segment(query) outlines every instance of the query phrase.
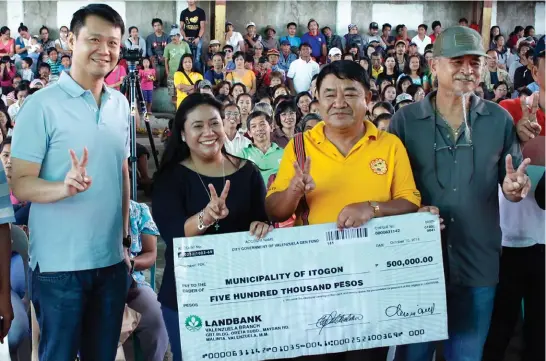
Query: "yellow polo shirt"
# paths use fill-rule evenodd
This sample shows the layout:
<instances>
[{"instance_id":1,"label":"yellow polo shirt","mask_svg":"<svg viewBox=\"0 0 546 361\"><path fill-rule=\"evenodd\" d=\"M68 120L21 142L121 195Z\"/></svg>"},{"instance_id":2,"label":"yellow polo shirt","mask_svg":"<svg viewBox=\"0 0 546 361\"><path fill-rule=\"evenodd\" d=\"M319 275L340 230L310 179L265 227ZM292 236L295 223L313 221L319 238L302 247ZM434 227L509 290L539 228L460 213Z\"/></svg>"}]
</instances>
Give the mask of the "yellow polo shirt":
<instances>
[{"instance_id":1,"label":"yellow polo shirt","mask_svg":"<svg viewBox=\"0 0 546 361\"><path fill-rule=\"evenodd\" d=\"M366 131L364 135L345 157L339 151L326 137L324 133L324 122L320 122L311 130L304 133L304 143L306 155L311 158L311 169L310 173L316 185L316 189L306 196L309 207L309 224L335 223L340 212L348 204L370 201L384 202L396 199L405 199L418 206L421 202L421 196L416 187L406 149L398 137L390 133L378 130L373 124L365 119ZM283 191L287 189L295 172L293 166L296 158L292 139L285 148L276 178L269 190L267 196L273 193ZM297 219L296 224L301 224L301 220Z\"/></svg>"}]
</instances>

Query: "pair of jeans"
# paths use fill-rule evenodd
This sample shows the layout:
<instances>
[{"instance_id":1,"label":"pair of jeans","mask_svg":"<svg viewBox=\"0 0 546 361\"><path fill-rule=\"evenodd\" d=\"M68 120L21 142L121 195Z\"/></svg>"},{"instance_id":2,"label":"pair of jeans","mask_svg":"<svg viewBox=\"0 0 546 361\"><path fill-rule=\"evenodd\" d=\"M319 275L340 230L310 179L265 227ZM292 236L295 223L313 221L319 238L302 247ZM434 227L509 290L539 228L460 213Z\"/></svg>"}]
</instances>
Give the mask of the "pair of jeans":
<instances>
[{"instance_id":1,"label":"pair of jeans","mask_svg":"<svg viewBox=\"0 0 546 361\"><path fill-rule=\"evenodd\" d=\"M81 361L91 360L114 361L118 346L125 304L130 278L125 261L108 267L81 271L57 272L40 272L39 265L31 272L31 297L36 313L41 333L38 353L40 361L74 361L79 351Z\"/></svg>"},{"instance_id":2,"label":"pair of jeans","mask_svg":"<svg viewBox=\"0 0 546 361\"><path fill-rule=\"evenodd\" d=\"M475 287L447 286L448 331L449 339L444 342L444 357L446 361L481 361L484 344L486 340L493 310L496 287ZM433 342L396 346L395 361L431 361L436 346Z\"/></svg>"},{"instance_id":3,"label":"pair of jeans","mask_svg":"<svg viewBox=\"0 0 546 361\"><path fill-rule=\"evenodd\" d=\"M545 353L544 346L546 337L545 332L545 245L538 244L533 246L520 248L503 247L500 265L500 277L496 295L494 309L489 334L484 349L483 361L501 361L505 359L505 352L512 337L522 310L522 300L523 302L523 328L524 348L522 360L526 361L545 360Z\"/></svg>"},{"instance_id":4,"label":"pair of jeans","mask_svg":"<svg viewBox=\"0 0 546 361\"><path fill-rule=\"evenodd\" d=\"M170 343L171 347L172 357L173 355L173 361L182 361L181 340L180 334L179 323L178 311L172 309L162 305L161 308Z\"/></svg>"},{"instance_id":5,"label":"pair of jeans","mask_svg":"<svg viewBox=\"0 0 546 361\"><path fill-rule=\"evenodd\" d=\"M192 52L192 54L194 58L194 69L202 74L204 74L204 70L203 65L201 60L202 56L202 52L203 40L202 38L199 38L199 42L196 46L193 42L194 38L188 38L187 41L189 45Z\"/></svg>"}]
</instances>

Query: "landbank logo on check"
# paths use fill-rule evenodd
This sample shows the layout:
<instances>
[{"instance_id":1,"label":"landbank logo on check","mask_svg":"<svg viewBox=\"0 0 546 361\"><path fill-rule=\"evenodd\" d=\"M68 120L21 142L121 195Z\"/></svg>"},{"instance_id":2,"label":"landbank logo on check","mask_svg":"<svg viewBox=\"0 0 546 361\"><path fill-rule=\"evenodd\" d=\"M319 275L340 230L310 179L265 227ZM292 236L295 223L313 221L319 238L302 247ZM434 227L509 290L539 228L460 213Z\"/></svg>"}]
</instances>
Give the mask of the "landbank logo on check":
<instances>
[{"instance_id":1,"label":"landbank logo on check","mask_svg":"<svg viewBox=\"0 0 546 361\"><path fill-rule=\"evenodd\" d=\"M194 332L199 331L202 327L202 321L200 317L194 315L188 316L185 321L185 325L186 327L189 331Z\"/></svg>"}]
</instances>

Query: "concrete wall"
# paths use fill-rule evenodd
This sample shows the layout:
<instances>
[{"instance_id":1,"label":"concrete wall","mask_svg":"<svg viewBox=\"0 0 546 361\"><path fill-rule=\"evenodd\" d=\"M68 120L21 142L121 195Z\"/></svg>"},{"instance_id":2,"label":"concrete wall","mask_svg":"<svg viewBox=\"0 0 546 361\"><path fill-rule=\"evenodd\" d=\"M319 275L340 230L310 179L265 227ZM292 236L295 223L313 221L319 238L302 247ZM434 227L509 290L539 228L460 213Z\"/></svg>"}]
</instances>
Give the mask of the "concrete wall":
<instances>
[{"instance_id":1,"label":"concrete wall","mask_svg":"<svg viewBox=\"0 0 546 361\"><path fill-rule=\"evenodd\" d=\"M7 16L8 18L7 9L7 2L1 1L0 2L0 25L3 26L6 24L7 24Z\"/></svg>"},{"instance_id":2,"label":"concrete wall","mask_svg":"<svg viewBox=\"0 0 546 361\"><path fill-rule=\"evenodd\" d=\"M500 27L503 34L508 35L514 30L515 26L520 25L524 27L528 25L535 25L535 10L536 2L498 2L497 4L497 25Z\"/></svg>"},{"instance_id":3,"label":"concrete wall","mask_svg":"<svg viewBox=\"0 0 546 361\"><path fill-rule=\"evenodd\" d=\"M257 24L259 32L263 35L263 31L267 25L271 25L275 27L278 36L286 35L286 24L291 21L298 23L298 32L301 34L307 32L307 23L312 17L318 22L321 27L327 25L335 27L336 23L336 1L304 1L288 0L286 1L227 1L226 20L233 22L236 30L244 35L246 33L245 24L251 21Z\"/></svg>"},{"instance_id":4,"label":"concrete wall","mask_svg":"<svg viewBox=\"0 0 546 361\"><path fill-rule=\"evenodd\" d=\"M30 33L33 35L39 35L39 29L44 25L48 27L50 31L50 39L57 39L59 36L59 32L57 26L57 1L47 0L43 1L23 1L24 21L25 25L29 28ZM11 29L13 34L18 29Z\"/></svg>"},{"instance_id":5,"label":"concrete wall","mask_svg":"<svg viewBox=\"0 0 546 361\"><path fill-rule=\"evenodd\" d=\"M150 34L153 30L151 23L152 18L159 18L163 20L165 32L169 32L170 27L175 20L176 5L174 1L150 1L148 2L133 2L126 7L126 27L137 26L141 36L145 37Z\"/></svg>"}]
</instances>

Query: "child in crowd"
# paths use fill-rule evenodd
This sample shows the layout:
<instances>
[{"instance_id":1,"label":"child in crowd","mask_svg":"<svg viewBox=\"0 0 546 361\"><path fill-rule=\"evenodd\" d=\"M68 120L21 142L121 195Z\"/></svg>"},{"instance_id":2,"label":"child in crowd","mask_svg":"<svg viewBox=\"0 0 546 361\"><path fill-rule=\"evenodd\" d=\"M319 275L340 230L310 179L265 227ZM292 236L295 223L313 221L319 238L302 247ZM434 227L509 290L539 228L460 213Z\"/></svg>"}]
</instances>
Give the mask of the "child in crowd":
<instances>
[{"instance_id":1,"label":"child in crowd","mask_svg":"<svg viewBox=\"0 0 546 361\"><path fill-rule=\"evenodd\" d=\"M70 71L71 65L71 59L69 55L63 55L61 58L61 64L59 67L59 72L68 71Z\"/></svg>"},{"instance_id":2,"label":"child in crowd","mask_svg":"<svg viewBox=\"0 0 546 361\"><path fill-rule=\"evenodd\" d=\"M34 79L34 74L31 68L34 61L30 58L28 57L23 59L22 58L20 74L23 80L30 82Z\"/></svg>"},{"instance_id":3,"label":"child in crowd","mask_svg":"<svg viewBox=\"0 0 546 361\"><path fill-rule=\"evenodd\" d=\"M54 48L49 48L47 51L49 57L47 61L50 67L50 74L54 76L59 76L60 72L60 67L62 63L60 59L58 57L58 53L56 49Z\"/></svg>"},{"instance_id":4,"label":"child in crowd","mask_svg":"<svg viewBox=\"0 0 546 361\"><path fill-rule=\"evenodd\" d=\"M387 131L389 125L392 118L392 114L388 113L382 113L375 118L373 123L376 125L377 129L384 131Z\"/></svg>"},{"instance_id":5,"label":"child in crowd","mask_svg":"<svg viewBox=\"0 0 546 361\"><path fill-rule=\"evenodd\" d=\"M145 57L142 62L143 69L139 70L139 75L141 83L141 88L146 105L148 114L152 115L153 84L156 79L156 73L155 69L151 68L151 62L149 58Z\"/></svg>"},{"instance_id":6,"label":"child in crowd","mask_svg":"<svg viewBox=\"0 0 546 361\"><path fill-rule=\"evenodd\" d=\"M42 51L42 47L39 43L38 41L39 41L37 36L33 36L30 40L30 47L28 51L29 54L38 53L39 53Z\"/></svg>"}]
</instances>

